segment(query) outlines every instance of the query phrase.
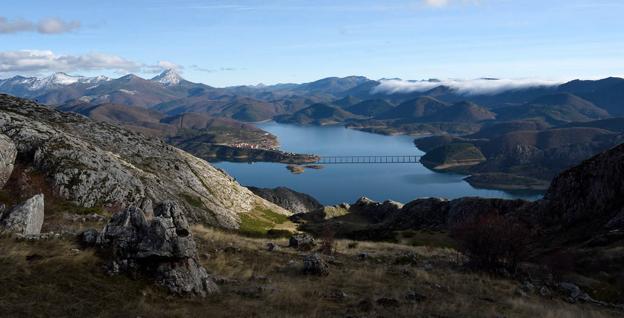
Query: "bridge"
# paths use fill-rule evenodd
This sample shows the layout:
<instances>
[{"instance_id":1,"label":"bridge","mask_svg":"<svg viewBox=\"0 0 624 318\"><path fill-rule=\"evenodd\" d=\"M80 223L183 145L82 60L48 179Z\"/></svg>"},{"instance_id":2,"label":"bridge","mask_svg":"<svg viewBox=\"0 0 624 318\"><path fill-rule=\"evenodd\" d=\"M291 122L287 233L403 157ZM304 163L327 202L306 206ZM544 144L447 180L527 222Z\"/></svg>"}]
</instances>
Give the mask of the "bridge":
<instances>
[{"instance_id":1,"label":"bridge","mask_svg":"<svg viewBox=\"0 0 624 318\"><path fill-rule=\"evenodd\" d=\"M312 164L324 164L322 165L331 164L383 164L406 163L419 163L421 156L407 155L382 155L380 156L321 156L318 161L317 161Z\"/></svg>"}]
</instances>

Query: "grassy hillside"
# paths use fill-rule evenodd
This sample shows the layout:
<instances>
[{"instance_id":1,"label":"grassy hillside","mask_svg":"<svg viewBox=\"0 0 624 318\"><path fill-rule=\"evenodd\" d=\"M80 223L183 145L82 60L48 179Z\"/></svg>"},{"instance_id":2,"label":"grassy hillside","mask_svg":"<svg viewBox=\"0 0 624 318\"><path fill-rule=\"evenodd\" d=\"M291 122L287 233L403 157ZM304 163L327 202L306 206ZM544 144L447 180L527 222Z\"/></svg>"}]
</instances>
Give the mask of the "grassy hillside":
<instances>
[{"instance_id":1,"label":"grassy hillside","mask_svg":"<svg viewBox=\"0 0 624 318\"><path fill-rule=\"evenodd\" d=\"M440 170L470 166L480 163L486 159L479 149L473 145L468 143L452 143L434 149L426 153L426 155L421 158L421 162L426 166L433 169Z\"/></svg>"}]
</instances>

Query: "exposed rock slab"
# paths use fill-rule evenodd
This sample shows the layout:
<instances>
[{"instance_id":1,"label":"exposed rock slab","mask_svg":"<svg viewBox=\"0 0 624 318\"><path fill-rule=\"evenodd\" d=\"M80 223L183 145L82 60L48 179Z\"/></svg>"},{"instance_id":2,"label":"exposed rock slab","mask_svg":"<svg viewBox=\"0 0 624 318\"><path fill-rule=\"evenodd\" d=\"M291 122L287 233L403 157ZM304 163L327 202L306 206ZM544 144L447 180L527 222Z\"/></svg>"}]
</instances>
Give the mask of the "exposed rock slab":
<instances>
[{"instance_id":1,"label":"exposed rock slab","mask_svg":"<svg viewBox=\"0 0 624 318\"><path fill-rule=\"evenodd\" d=\"M294 213L304 213L319 209L323 207L316 199L309 195L295 191L285 187L278 187L273 189L252 187L248 187L253 193L281 207Z\"/></svg>"},{"instance_id":2,"label":"exposed rock slab","mask_svg":"<svg viewBox=\"0 0 624 318\"><path fill-rule=\"evenodd\" d=\"M5 229L12 232L24 235L36 235L40 234L44 219L44 194L38 194L19 205L2 215L2 219L0 222Z\"/></svg>"},{"instance_id":3,"label":"exposed rock slab","mask_svg":"<svg viewBox=\"0 0 624 318\"><path fill-rule=\"evenodd\" d=\"M0 134L0 189L4 186L10 177L13 170L16 157L17 153L17 150L13 142L6 135Z\"/></svg>"},{"instance_id":4,"label":"exposed rock slab","mask_svg":"<svg viewBox=\"0 0 624 318\"><path fill-rule=\"evenodd\" d=\"M206 162L169 145L158 139L151 138L105 123L96 122L77 114L63 113L41 106L29 101L0 94L0 132L8 136L15 145L18 159L44 174L61 197L82 206L111 205L124 207L141 205L145 198L153 201L172 200L177 201L181 209L192 222L199 222L221 227L235 229L239 227L241 213L246 213L258 206L266 207L278 213L289 215L287 211L256 196L225 173Z\"/></svg>"}]
</instances>

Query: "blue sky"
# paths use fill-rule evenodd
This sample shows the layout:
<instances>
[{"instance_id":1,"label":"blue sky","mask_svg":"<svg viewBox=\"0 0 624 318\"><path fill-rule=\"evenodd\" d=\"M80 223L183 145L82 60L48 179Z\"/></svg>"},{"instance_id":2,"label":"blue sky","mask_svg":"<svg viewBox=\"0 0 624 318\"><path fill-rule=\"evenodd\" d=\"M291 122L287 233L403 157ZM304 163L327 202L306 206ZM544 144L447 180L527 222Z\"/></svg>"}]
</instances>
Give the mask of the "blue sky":
<instances>
[{"instance_id":1,"label":"blue sky","mask_svg":"<svg viewBox=\"0 0 624 318\"><path fill-rule=\"evenodd\" d=\"M305 82L329 76L363 75L374 79L396 77L407 79L487 77L561 79L624 76L624 0L434 0L378 1L361 0L335 1L266 0L262 1L202 1L192 0L170 1L148 0L128 1L21 1L2 4L0 15L0 78L18 74L41 75L56 71L88 75L101 74L117 76L131 71L148 78L162 68L175 64L189 80L217 86L286 82Z\"/></svg>"}]
</instances>

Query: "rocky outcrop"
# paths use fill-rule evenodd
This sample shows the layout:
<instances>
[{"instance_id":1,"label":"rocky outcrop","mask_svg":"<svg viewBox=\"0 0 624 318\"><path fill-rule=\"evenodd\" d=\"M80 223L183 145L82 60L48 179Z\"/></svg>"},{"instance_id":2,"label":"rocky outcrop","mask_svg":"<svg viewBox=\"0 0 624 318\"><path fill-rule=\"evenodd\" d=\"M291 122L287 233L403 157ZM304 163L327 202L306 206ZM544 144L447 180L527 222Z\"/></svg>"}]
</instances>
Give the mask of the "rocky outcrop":
<instances>
[{"instance_id":1,"label":"rocky outcrop","mask_svg":"<svg viewBox=\"0 0 624 318\"><path fill-rule=\"evenodd\" d=\"M301 193L285 187L279 187L272 189L264 188L248 187L253 193L281 207L294 213L304 213L319 209L323 207L317 200L307 194Z\"/></svg>"},{"instance_id":2,"label":"rocky outcrop","mask_svg":"<svg viewBox=\"0 0 624 318\"><path fill-rule=\"evenodd\" d=\"M0 223L5 230L24 235L36 235L40 234L44 219L44 194L38 194L23 203L4 213L0 218Z\"/></svg>"},{"instance_id":3,"label":"rocky outcrop","mask_svg":"<svg viewBox=\"0 0 624 318\"><path fill-rule=\"evenodd\" d=\"M602 225L611 224L612 229L616 228L616 224L624 224L617 221L619 215L621 216L624 211L624 145L621 145L585 161L581 164L562 173L553 180L552 184L544 198L545 209L544 210L543 221L550 224L569 225L584 223L586 226L597 222Z\"/></svg>"},{"instance_id":4,"label":"rocky outcrop","mask_svg":"<svg viewBox=\"0 0 624 318\"><path fill-rule=\"evenodd\" d=\"M368 219L373 223L377 223L383 220L390 215L395 214L404 206L400 203L392 201L385 201L382 203L377 202L365 197L363 197L350 206L349 211L352 213L356 213Z\"/></svg>"},{"instance_id":5,"label":"rocky outcrop","mask_svg":"<svg viewBox=\"0 0 624 318\"><path fill-rule=\"evenodd\" d=\"M4 186L10 177L13 170L17 152L16 148L13 142L7 136L0 134L0 189Z\"/></svg>"},{"instance_id":6,"label":"rocky outcrop","mask_svg":"<svg viewBox=\"0 0 624 318\"><path fill-rule=\"evenodd\" d=\"M239 227L241 213L246 213L261 205L283 215L291 213L256 196L222 171L201 160L158 139L149 138L106 123L96 122L77 114L63 113L38 105L32 102L0 94L0 132L9 137L16 147L18 161L34 168L45 175L58 195L81 206L90 207L98 205L137 206L146 198L154 201L175 200L189 220L226 228L235 229Z\"/></svg>"},{"instance_id":7,"label":"rocky outcrop","mask_svg":"<svg viewBox=\"0 0 624 318\"><path fill-rule=\"evenodd\" d=\"M102 248L111 250L113 257L110 264L110 269L112 273L121 272L144 275L150 277L173 293L182 295L191 294L204 296L219 290L202 266L198 262L196 246L193 240L188 222L179 206L174 201L166 201L155 207L153 216L147 215L140 209L135 207L130 207L114 216L102 231L97 240L97 245Z\"/></svg>"}]
</instances>

